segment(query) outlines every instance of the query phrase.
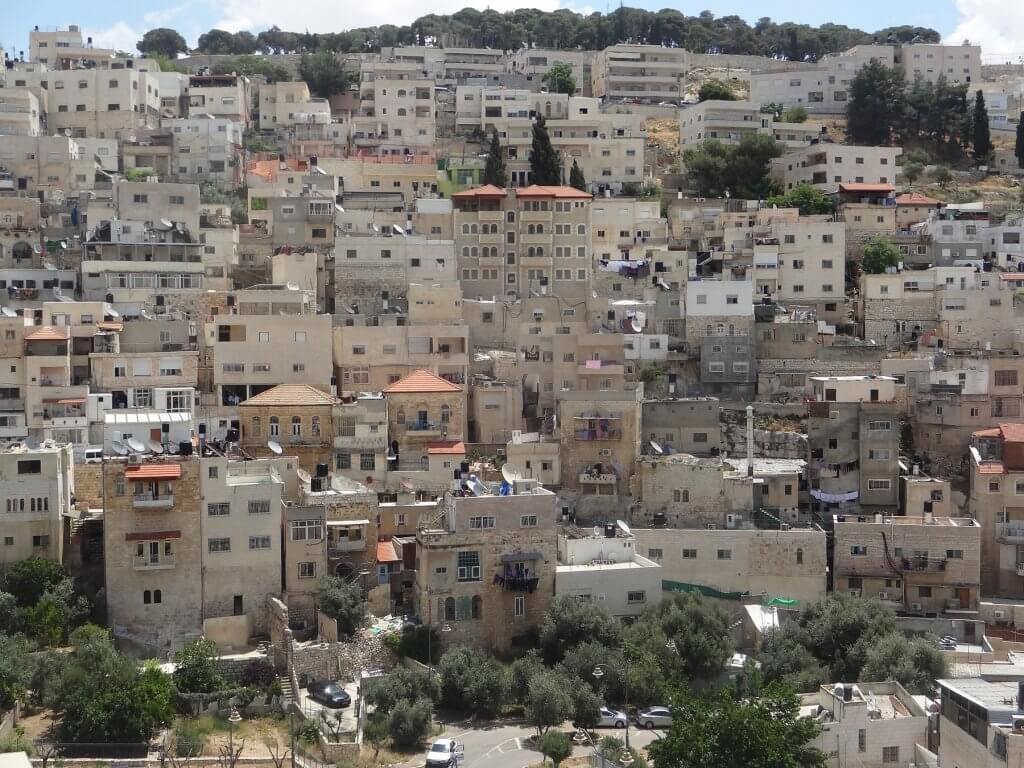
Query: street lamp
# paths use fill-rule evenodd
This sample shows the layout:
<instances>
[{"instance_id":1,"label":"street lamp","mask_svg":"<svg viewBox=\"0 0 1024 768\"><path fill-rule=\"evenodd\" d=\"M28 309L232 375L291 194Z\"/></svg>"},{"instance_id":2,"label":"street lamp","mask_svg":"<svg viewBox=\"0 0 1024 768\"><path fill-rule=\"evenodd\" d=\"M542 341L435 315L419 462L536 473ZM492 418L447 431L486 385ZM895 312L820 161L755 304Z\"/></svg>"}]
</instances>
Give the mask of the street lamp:
<instances>
[{"instance_id":1,"label":"street lamp","mask_svg":"<svg viewBox=\"0 0 1024 768\"><path fill-rule=\"evenodd\" d=\"M229 764L233 766L235 762L233 743L233 733L235 726L242 721L242 718L236 707L232 709L228 718L229 726L229 750L231 763Z\"/></svg>"},{"instance_id":2,"label":"street lamp","mask_svg":"<svg viewBox=\"0 0 1024 768\"><path fill-rule=\"evenodd\" d=\"M577 744L589 743L589 744L601 761L602 768L609 762L599 744L595 743L587 732L581 728L572 736L572 741ZM635 762L630 751L625 751L619 756L618 765L622 768L627 768Z\"/></svg>"},{"instance_id":3,"label":"street lamp","mask_svg":"<svg viewBox=\"0 0 1024 768\"><path fill-rule=\"evenodd\" d=\"M622 679L624 687L625 697L624 707L625 709L625 745L628 752L630 746L629 741L629 692L628 681L625 672L623 672ZM608 664L602 663L596 665L592 674L598 680L605 675L604 669Z\"/></svg>"}]
</instances>

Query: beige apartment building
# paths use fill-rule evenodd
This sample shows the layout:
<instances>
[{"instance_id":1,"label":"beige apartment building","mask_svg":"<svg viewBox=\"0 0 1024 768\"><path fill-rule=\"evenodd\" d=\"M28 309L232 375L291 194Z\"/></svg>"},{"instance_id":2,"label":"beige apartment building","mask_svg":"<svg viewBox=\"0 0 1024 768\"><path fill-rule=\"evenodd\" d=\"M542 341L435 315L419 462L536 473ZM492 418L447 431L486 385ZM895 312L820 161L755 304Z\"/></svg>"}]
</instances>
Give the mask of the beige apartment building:
<instances>
[{"instance_id":1,"label":"beige apartment building","mask_svg":"<svg viewBox=\"0 0 1024 768\"><path fill-rule=\"evenodd\" d=\"M772 135L772 114L760 112L760 104L750 101L729 101L709 100L681 109L679 115L680 149L694 145L698 145L707 140L715 140L724 144L738 144L744 136L761 133Z\"/></svg>"},{"instance_id":2,"label":"beige apartment building","mask_svg":"<svg viewBox=\"0 0 1024 768\"><path fill-rule=\"evenodd\" d=\"M71 363L71 339L68 327L40 326L24 336L25 396L25 414L29 433L43 439L52 439L60 442L85 443L88 423L84 406L89 392L88 379L75 377Z\"/></svg>"},{"instance_id":3,"label":"beige apartment building","mask_svg":"<svg viewBox=\"0 0 1024 768\"><path fill-rule=\"evenodd\" d=\"M39 136L41 129L41 119L45 117L43 108L37 95L28 89L5 89L0 98L0 135L10 135Z\"/></svg>"},{"instance_id":4,"label":"beige apartment building","mask_svg":"<svg viewBox=\"0 0 1024 768\"><path fill-rule=\"evenodd\" d=\"M809 184L823 191L837 191L839 184L895 184L898 174L897 159L902 153L902 149L897 147L876 147L850 146L827 143L820 143L792 151L771 160L771 173L787 190L801 184Z\"/></svg>"},{"instance_id":5,"label":"beige apartment building","mask_svg":"<svg viewBox=\"0 0 1024 768\"><path fill-rule=\"evenodd\" d=\"M308 85L301 81L281 81L259 84L259 130L266 131L288 128L298 125L325 124L331 123L331 109L327 99L312 97Z\"/></svg>"},{"instance_id":6,"label":"beige apartment building","mask_svg":"<svg viewBox=\"0 0 1024 768\"><path fill-rule=\"evenodd\" d=\"M464 455L465 451L462 441L466 438L467 398L464 387L440 377L426 369L417 369L382 390L387 408L389 449L388 453L389 471L427 472L434 476L431 480L445 482L443 474L438 479L435 465L441 456Z\"/></svg>"},{"instance_id":7,"label":"beige apartment building","mask_svg":"<svg viewBox=\"0 0 1024 768\"><path fill-rule=\"evenodd\" d=\"M189 116L208 115L218 118L225 118L241 124L244 130L251 123L251 99L250 82L247 77L235 74L213 75L190 75L187 89L188 109Z\"/></svg>"},{"instance_id":8,"label":"beige apartment building","mask_svg":"<svg viewBox=\"0 0 1024 768\"><path fill-rule=\"evenodd\" d=\"M444 625L452 630L441 634L443 643L475 646L486 650L507 651L518 646L538 627L555 591L556 552L555 495L532 480L518 481L509 496L498 495L498 486L477 480L471 492L462 488L443 498L432 516L421 515L416 537L416 603L418 614L428 625Z\"/></svg>"},{"instance_id":9,"label":"beige apartment building","mask_svg":"<svg viewBox=\"0 0 1024 768\"><path fill-rule=\"evenodd\" d=\"M958 768L999 768L1021 762L1024 757L1024 735L1016 724L1024 709L1024 700L1017 679L996 681L986 676L938 680L940 706L938 727L941 735L938 751L940 765Z\"/></svg>"},{"instance_id":10,"label":"beige apartment building","mask_svg":"<svg viewBox=\"0 0 1024 768\"><path fill-rule=\"evenodd\" d=\"M238 404L238 420L240 424L240 445L250 456L269 457L278 452L269 446L272 442L297 458L299 466L312 474L317 471L319 465L330 466L333 452L333 414L336 398L309 384L282 384L268 388Z\"/></svg>"},{"instance_id":11,"label":"beige apartment building","mask_svg":"<svg viewBox=\"0 0 1024 768\"><path fill-rule=\"evenodd\" d=\"M381 392L343 392L334 410L334 469L336 474L375 486L385 481L388 464L387 459L389 446L388 435L387 402Z\"/></svg>"},{"instance_id":12,"label":"beige apartment building","mask_svg":"<svg viewBox=\"0 0 1024 768\"><path fill-rule=\"evenodd\" d=\"M197 512L202 506L200 460L163 458L147 460L107 459L101 467L104 507L104 558L109 622L118 641L140 652L162 655L201 635L203 618L202 594L204 551L201 516Z\"/></svg>"},{"instance_id":13,"label":"beige apartment building","mask_svg":"<svg viewBox=\"0 0 1024 768\"><path fill-rule=\"evenodd\" d=\"M49 70L70 69L72 64L89 62L98 67L108 66L115 53L112 49L94 48L91 36L83 40L80 25L68 25L67 29L32 29L29 34L29 62L46 65Z\"/></svg>"},{"instance_id":14,"label":"beige apartment building","mask_svg":"<svg viewBox=\"0 0 1024 768\"><path fill-rule=\"evenodd\" d=\"M1019 501L1024 493L1024 425L1002 423L996 427L975 432L969 452L971 485L968 512L981 524L982 550L981 583L985 596L1003 597L1017 597L1024 588L1024 505Z\"/></svg>"},{"instance_id":15,"label":"beige apartment building","mask_svg":"<svg viewBox=\"0 0 1024 768\"><path fill-rule=\"evenodd\" d=\"M416 64L376 61L364 61L361 66L359 92L359 114L352 117L352 143L356 149L364 149L385 154L400 153L407 148L415 153L432 154L435 142L434 83L421 66Z\"/></svg>"},{"instance_id":16,"label":"beige apartment building","mask_svg":"<svg viewBox=\"0 0 1024 768\"><path fill-rule=\"evenodd\" d=\"M684 453L674 453L667 456L640 456L636 463L636 474L632 479L632 489L635 505L631 512L632 524L638 526L667 526L675 528L704 528L709 526L735 528L750 524L754 508L753 477L735 470L732 464L719 457L700 458Z\"/></svg>"},{"instance_id":17,"label":"beige apartment building","mask_svg":"<svg viewBox=\"0 0 1024 768\"><path fill-rule=\"evenodd\" d=\"M516 50L509 55L507 63L511 72L522 74L536 87L546 87L543 83L543 78L555 63L570 65L578 94L585 96L592 96L592 65L597 52L588 50L575 50L547 49L532 47L524 47Z\"/></svg>"},{"instance_id":18,"label":"beige apartment building","mask_svg":"<svg viewBox=\"0 0 1024 768\"><path fill-rule=\"evenodd\" d=\"M683 82L691 67L692 55L684 48L666 48L654 45L616 44L596 53L592 66L592 89L595 97L613 100L636 99L645 102L677 101L685 97Z\"/></svg>"},{"instance_id":19,"label":"beige apartment building","mask_svg":"<svg viewBox=\"0 0 1024 768\"><path fill-rule=\"evenodd\" d=\"M11 175L11 189L31 194L42 192L51 194L57 190L70 194L93 189L95 185L95 160L76 140L62 135L52 136L6 135L0 143L0 162ZM104 147L116 157L117 144L111 138L110 146Z\"/></svg>"},{"instance_id":20,"label":"beige apartment building","mask_svg":"<svg viewBox=\"0 0 1024 768\"><path fill-rule=\"evenodd\" d=\"M0 390L0 440L22 440L28 436L25 407L27 384L25 379L26 367L24 353L25 345L24 338L26 334L33 331L33 327L25 325L24 318L16 316L12 318L4 316L0 320Z\"/></svg>"},{"instance_id":21,"label":"beige apartment building","mask_svg":"<svg viewBox=\"0 0 1024 768\"><path fill-rule=\"evenodd\" d=\"M958 611L976 611L980 594L981 526L971 518L943 517L928 512L906 516L834 516L834 590L860 597L875 598L903 613L927 616L958 615Z\"/></svg>"},{"instance_id":22,"label":"beige apartment building","mask_svg":"<svg viewBox=\"0 0 1024 768\"><path fill-rule=\"evenodd\" d=\"M801 606L819 601L826 593L827 556L825 532L818 526L785 530L735 529L711 529L633 528L638 554L660 564L665 590L725 592L725 596L756 599L763 595L798 600Z\"/></svg>"},{"instance_id":23,"label":"beige apartment building","mask_svg":"<svg viewBox=\"0 0 1024 768\"><path fill-rule=\"evenodd\" d=\"M569 529L558 537L558 562L555 579L555 596L567 595L604 605L612 615L619 617L636 617L649 607L658 605L662 597L662 569L659 564L637 553L635 536L615 524L593 529Z\"/></svg>"},{"instance_id":24,"label":"beige apartment building","mask_svg":"<svg viewBox=\"0 0 1024 768\"><path fill-rule=\"evenodd\" d=\"M895 65L903 67L908 82L912 82L918 75L928 82L934 83L941 77L951 84L981 85L982 79L981 46L965 43L958 45L923 43L905 43L896 49Z\"/></svg>"},{"instance_id":25,"label":"beige apartment building","mask_svg":"<svg viewBox=\"0 0 1024 768\"><path fill-rule=\"evenodd\" d=\"M63 533L64 518L71 510L71 499L74 493L74 480L72 446L65 444L59 447L52 445L32 449L19 445L0 451L0 485L3 489L0 511L0 539L0 565L8 566L31 557L40 557L62 563L64 547Z\"/></svg>"},{"instance_id":26,"label":"beige apartment building","mask_svg":"<svg viewBox=\"0 0 1024 768\"><path fill-rule=\"evenodd\" d=\"M463 292L470 296L523 296L554 294L568 301L585 298L589 289L590 260L588 252L591 227L591 195L569 187L539 187L534 185L511 190L488 186L453 194L456 255Z\"/></svg>"},{"instance_id":27,"label":"beige apartment building","mask_svg":"<svg viewBox=\"0 0 1024 768\"><path fill-rule=\"evenodd\" d=\"M315 626L317 618L316 603L316 592L319 578L329 574L327 563L326 506L315 503L309 504L289 504L284 511L284 564L283 575L284 599L289 609L289 614L305 621L307 626Z\"/></svg>"}]
</instances>

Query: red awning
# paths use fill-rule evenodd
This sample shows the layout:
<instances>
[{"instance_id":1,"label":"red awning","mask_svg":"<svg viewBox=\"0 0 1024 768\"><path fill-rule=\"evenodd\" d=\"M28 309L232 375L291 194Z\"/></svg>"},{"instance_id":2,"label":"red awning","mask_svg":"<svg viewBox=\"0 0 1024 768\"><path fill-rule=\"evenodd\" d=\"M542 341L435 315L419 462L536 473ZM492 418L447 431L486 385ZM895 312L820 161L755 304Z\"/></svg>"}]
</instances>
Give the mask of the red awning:
<instances>
[{"instance_id":1,"label":"red awning","mask_svg":"<svg viewBox=\"0 0 1024 768\"><path fill-rule=\"evenodd\" d=\"M128 533L124 536L126 541L177 539L181 538L181 530L170 530L168 531L140 532Z\"/></svg>"},{"instance_id":2,"label":"red awning","mask_svg":"<svg viewBox=\"0 0 1024 768\"><path fill-rule=\"evenodd\" d=\"M180 464L174 463L163 463L161 464L147 464L131 466L127 467L125 471L125 478L131 480L158 479L175 479L181 477L181 468Z\"/></svg>"}]
</instances>

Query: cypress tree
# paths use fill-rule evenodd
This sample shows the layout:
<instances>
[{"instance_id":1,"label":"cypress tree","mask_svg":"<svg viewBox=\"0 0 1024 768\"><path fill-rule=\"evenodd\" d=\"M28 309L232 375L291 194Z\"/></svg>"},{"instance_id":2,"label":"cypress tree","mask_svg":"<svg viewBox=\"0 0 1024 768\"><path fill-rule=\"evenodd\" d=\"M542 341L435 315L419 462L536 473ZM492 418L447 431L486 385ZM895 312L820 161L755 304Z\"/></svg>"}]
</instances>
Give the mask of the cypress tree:
<instances>
[{"instance_id":1,"label":"cypress tree","mask_svg":"<svg viewBox=\"0 0 1024 768\"><path fill-rule=\"evenodd\" d=\"M987 161L992 152L992 147L987 109L985 103L983 91L977 90L973 114L973 152L976 161L981 162Z\"/></svg>"},{"instance_id":2,"label":"cypress tree","mask_svg":"<svg viewBox=\"0 0 1024 768\"><path fill-rule=\"evenodd\" d=\"M532 133L532 144L530 154L530 160L532 183L544 186L557 186L562 184L562 172L561 159L553 149L543 116L538 116L533 126Z\"/></svg>"},{"instance_id":3,"label":"cypress tree","mask_svg":"<svg viewBox=\"0 0 1024 768\"><path fill-rule=\"evenodd\" d=\"M582 169L579 166L575 158L570 171L570 186L571 186L581 191L586 191L586 183Z\"/></svg>"},{"instance_id":4,"label":"cypress tree","mask_svg":"<svg viewBox=\"0 0 1024 768\"><path fill-rule=\"evenodd\" d=\"M1016 134L1014 153L1018 161L1018 167L1024 168L1024 111L1022 111L1019 118Z\"/></svg>"},{"instance_id":5,"label":"cypress tree","mask_svg":"<svg viewBox=\"0 0 1024 768\"><path fill-rule=\"evenodd\" d=\"M506 165L499 140L497 130L493 129L487 158L483 176L483 184L491 184L502 188L506 187L508 182Z\"/></svg>"}]
</instances>

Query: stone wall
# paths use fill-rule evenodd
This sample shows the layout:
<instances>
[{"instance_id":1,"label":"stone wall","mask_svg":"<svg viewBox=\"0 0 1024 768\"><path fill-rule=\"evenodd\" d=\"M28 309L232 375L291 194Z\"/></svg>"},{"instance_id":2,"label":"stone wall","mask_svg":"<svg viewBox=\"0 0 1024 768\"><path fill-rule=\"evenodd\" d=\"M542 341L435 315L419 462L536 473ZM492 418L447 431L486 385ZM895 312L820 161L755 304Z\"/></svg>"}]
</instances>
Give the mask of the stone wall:
<instances>
[{"instance_id":1,"label":"stone wall","mask_svg":"<svg viewBox=\"0 0 1024 768\"><path fill-rule=\"evenodd\" d=\"M102 493L102 464L88 464L74 463L74 494L76 501L86 503L92 508L103 508Z\"/></svg>"}]
</instances>

